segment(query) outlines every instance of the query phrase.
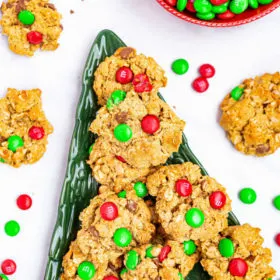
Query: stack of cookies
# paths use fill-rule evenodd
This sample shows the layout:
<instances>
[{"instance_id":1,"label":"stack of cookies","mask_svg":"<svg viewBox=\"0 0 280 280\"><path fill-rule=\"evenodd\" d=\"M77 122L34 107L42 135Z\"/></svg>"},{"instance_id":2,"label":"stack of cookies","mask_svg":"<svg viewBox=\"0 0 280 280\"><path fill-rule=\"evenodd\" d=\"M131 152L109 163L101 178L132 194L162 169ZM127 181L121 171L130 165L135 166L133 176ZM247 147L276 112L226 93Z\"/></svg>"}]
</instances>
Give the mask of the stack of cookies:
<instances>
[{"instance_id":1,"label":"stack of cookies","mask_svg":"<svg viewBox=\"0 0 280 280\"><path fill-rule=\"evenodd\" d=\"M115 280L119 279L132 280L140 279L147 280L183 280L199 261L213 279L224 280L244 279L249 280L269 279L275 275L274 269L269 266L271 259L271 250L262 247L263 241L258 229L246 224L242 226L228 226L228 215L231 210L231 201L224 187L211 177L202 175L199 166L189 162L175 165L164 166L168 158L179 149L185 124L157 94L159 88L165 86L167 81L162 68L151 58L141 55L137 55L135 50L127 47L118 49L115 54L101 63L95 74L94 90L102 107L89 129L99 137L91 148L89 161L94 177L101 184L98 194L80 216L81 228L64 258L62 280Z\"/></svg>"}]
</instances>

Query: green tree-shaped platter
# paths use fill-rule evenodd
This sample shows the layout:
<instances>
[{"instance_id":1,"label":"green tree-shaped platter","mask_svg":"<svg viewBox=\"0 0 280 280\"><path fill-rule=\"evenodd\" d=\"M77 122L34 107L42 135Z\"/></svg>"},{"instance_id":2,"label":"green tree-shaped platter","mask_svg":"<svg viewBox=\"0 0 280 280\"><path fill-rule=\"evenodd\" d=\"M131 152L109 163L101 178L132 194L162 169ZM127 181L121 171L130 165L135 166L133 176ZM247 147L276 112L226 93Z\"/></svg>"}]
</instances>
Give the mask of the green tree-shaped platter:
<instances>
[{"instance_id":1,"label":"green tree-shaped platter","mask_svg":"<svg viewBox=\"0 0 280 280\"><path fill-rule=\"evenodd\" d=\"M82 90L76 113L76 121L69 153L68 164L58 209L57 220L54 229L49 252L48 261L45 274L45 280L59 280L62 270L62 260L68 249L70 242L74 239L79 228L79 215L81 211L89 205L90 199L97 195L98 184L91 175L91 171L86 162L90 145L94 142L94 138L93 134L89 132L89 126L94 119L99 108L96 96L92 88L94 78L93 75L100 63L107 57L112 55L120 47L125 46L125 43L115 34L109 30L104 30L99 33L94 42L90 51L83 74ZM183 141L178 152L173 154L168 160L167 164L176 164L190 161L201 166L203 174L207 174L207 172L192 152L188 145L187 138L183 135ZM206 280L211 279L198 263L186 279L189 280ZM239 223L233 213L229 213L229 225L235 225ZM160 94L158 95L163 99Z\"/></svg>"}]
</instances>

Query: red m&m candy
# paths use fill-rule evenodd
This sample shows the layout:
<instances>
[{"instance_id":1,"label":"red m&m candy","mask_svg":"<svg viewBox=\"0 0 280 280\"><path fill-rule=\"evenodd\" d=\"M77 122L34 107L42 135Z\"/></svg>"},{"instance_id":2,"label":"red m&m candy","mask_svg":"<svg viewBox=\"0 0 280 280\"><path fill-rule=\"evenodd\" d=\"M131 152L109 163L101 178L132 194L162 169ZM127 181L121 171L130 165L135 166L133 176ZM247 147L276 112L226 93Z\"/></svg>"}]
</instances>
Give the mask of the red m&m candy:
<instances>
[{"instance_id":1,"label":"red m&m candy","mask_svg":"<svg viewBox=\"0 0 280 280\"><path fill-rule=\"evenodd\" d=\"M112 276L107 276L102 279L105 280L117 280L120 279L115 276L110 275Z\"/></svg>"},{"instance_id":2,"label":"red m&m candy","mask_svg":"<svg viewBox=\"0 0 280 280\"><path fill-rule=\"evenodd\" d=\"M27 210L31 208L32 204L32 199L29 195L25 194L23 194L18 197L16 203L17 201L17 206L22 210Z\"/></svg>"},{"instance_id":3,"label":"red m&m candy","mask_svg":"<svg viewBox=\"0 0 280 280\"><path fill-rule=\"evenodd\" d=\"M200 73L202 77L206 78L210 78L214 76L215 74L215 69L212 65L208 64L204 64L202 65L201 65L199 69L199 73Z\"/></svg>"},{"instance_id":4,"label":"red m&m candy","mask_svg":"<svg viewBox=\"0 0 280 280\"><path fill-rule=\"evenodd\" d=\"M210 204L213 209L221 209L226 203L226 196L223 192L219 191L216 191L214 192L210 195L209 200Z\"/></svg>"},{"instance_id":5,"label":"red m&m candy","mask_svg":"<svg viewBox=\"0 0 280 280\"><path fill-rule=\"evenodd\" d=\"M275 241L278 246L280 247L280 233L278 233L275 237Z\"/></svg>"},{"instance_id":6,"label":"red m&m candy","mask_svg":"<svg viewBox=\"0 0 280 280\"><path fill-rule=\"evenodd\" d=\"M1 265L1 269L3 273L7 275L11 275L15 273L17 267L15 262L13 260L9 259L8 259L4 261L3 261Z\"/></svg>"},{"instance_id":7,"label":"red m&m candy","mask_svg":"<svg viewBox=\"0 0 280 280\"><path fill-rule=\"evenodd\" d=\"M200 77L196 78L193 82L192 87L193 85L194 90L200 93L204 92L209 88L209 84L206 78L202 77Z\"/></svg>"},{"instance_id":8,"label":"red m&m candy","mask_svg":"<svg viewBox=\"0 0 280 280\"><path fill-rule=\"evenodd\" d=\"M177 0L165 0L166 3L172 6L176 6L177 2Z\"/></svg>"},{"instance_id":9,"label":"red m&m candy","mask_svg":"<svg viewBox=\"0 0 280 280\"><path fill-rule=\"evenodd\" d=\"M245 276L248 270L248 266L246 262L243 259L239 258L235 258L231 260L229 264L229 272L230 272L232 276L243 277Z\"/></svg>"},{"instance_id":10,"label":"red m&m candy","mask_svg":"<svg viewBox=\"0 0 280 280\"><path fill-rule=\"evenodd\" d=\"M217 6L224 4L229 1L227 0L210 0L211 4Z\"/></svg>"},{"instance_id":11,"label":"red m&m candy","mask_svg":"<svg viewBox=\"0 0 280 280\"><path fill-rule=\"evenodd\" d=\"M186 197L190 195L191 195L192 191L192 185L188 180L184 179L180 179L176 181L175 186L176 192L181 196Z\"/></svg>"},{"instance_id":12,"label":"red m&m candy","mask_svg":"<svg viewBox=\"0 0 280 280\"><path fill-rule=\"evenodd\" d=\"M45 133L44 128L42 127L32 126L29 130L29 132L28 133L30 138L34 140L40 140L44 137Z\"/></svg>"},{"instance_id":13,"label":"red m&m candy","mask_svg":"<svg viewBox=\"0 0 280 280\"><path fill-rule=\"evenodd\" d=\"M153 87L152 86L150 83L149 78L146 74L136 74L133 80L134 90L138 93L149 92L151 91Z\"/></svg>"},{"instance_id":14,"label":"red m&m candy","mask_svg":"<svg viewBox=\"0 0 280 280\"><path fill-rule=\"evenodd\" d=\"M171 247L168 245L167 245L162 248L158 258L160 262L162 262L166 259L168 255L171 251Z\"/></svg>"},{"instance_id":15,"label":"red m&m candy","mask_svg":"<svg viewBox=\"0 0 280 280\"><path fill-rule=\"evenodd\" d=\"M36 31L29 31L31 32L27 33L27 39L29 43L34 45L41 44L43 40L43 36L40 32Z\"/></svg>"},{"instance_id":16,"label":"red m&m candy","mask_svg":"<svg viewBox=\"0 0 280 280\"><path fill-rule=\"evenodd\" d=\"M115 157L117 157L115 158L124 163L126 163L126 160L121 156L116 155Z\"/></svg>"},{"instance_id":17,"label":"red m&m candy","mask_svg":"<svg viewBox=\"0 0 280 280\"><path fill-rule=\"evenodd\" d=\"M118 209L116 205L112 202L105 202L100 208L100 213L102 218L107 221L111 221L117 218L118 216Z\"/></svg>"},{"instance_id":18,"label":"red m&m candy","mask_svg":"<svg viewBox=\"0 0 280 280\"><path fill-rule=\"evenodd\" d=\"M229 10L221 14L219 14L216 16L220 19L230 19L236 16L235 15L234 13L233 13Z\"/></svg>"},{"instance_id":19,"label":"red m&m candy","mask_svg":"<svg viewBox=\"0 0 280 280\"><path fill-rule=\"evenodd\" d=\"M187 4L186 9L191 12L196 13L196 11L194 7L194 0L188 0Z\"/></svg>"},{"instance_id":20,"label":"red m&m candy","mask_svg":"<svg viewBox=\"0 0 280 280\"><path fill-rule=\"evenodd\" d=\"M120 68L119 68L116 73L116 81L122 84L126 84L132 82L134 74L133 76L133 74L132 70L129 68L124 66Z\"/></svg>"},{"instance_id":21,"label":"red m&m candy","mask_svg":"<svg viewBox=\"0 0 280 280\"><path fill-rule=\"evenodd\" d=\"M146 133L150 134L154 134L155 132L159 130L160 126L160 121L158 117L154 115L147 115L142 119L141 124L142 130Z\"/></svg>"}]
</instances>

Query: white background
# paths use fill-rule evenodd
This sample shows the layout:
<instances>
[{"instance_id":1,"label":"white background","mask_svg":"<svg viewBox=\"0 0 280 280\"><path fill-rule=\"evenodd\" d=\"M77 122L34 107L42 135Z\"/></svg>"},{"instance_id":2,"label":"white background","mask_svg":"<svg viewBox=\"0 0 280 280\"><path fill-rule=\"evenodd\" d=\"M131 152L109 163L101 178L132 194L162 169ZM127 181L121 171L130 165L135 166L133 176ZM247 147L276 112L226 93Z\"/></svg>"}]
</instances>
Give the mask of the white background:
<instances>
[{"instance_id":1,"label":"white background","mask_svg":"<svg viewBox=\"0 0 280 280\"><path fill-rule=\"evenodd\" d=\"M155 0L66 0L59 0L54 2L63 15L64 32L61 37L61 47L54 52L37 53L33 58L25 58L14 54L8 49L6 37L0 36L0 97L4 96L8 86L20 89L39 88L43 91L43 105L49 119L54 126L55 132L49 139L48 150L43 159L36 164L15 169L5 165L0 166L0 263L7 258L13 258L18 266L16 274L9 278L15 280L44 280L44 272L50 240L57 213L57 207L66 166L69 146L73 128L75 111L81 88L81 75L90 47L98 32L106 28L114 30L127 44L133 46L145 54L154 57L166 70L169 81L167 88L161 91L171 106L175 106L177 114L187 122L186 132L192 149L211 175L227 187L233 201L233 209L240 220L262 228L266 246L273 249L273 264L280 278L280 248L276 246L273 239L276 233L280 231L280 212L274 209L271 202L274 196L280 193L280 151L265 158L256 158L244 155L236 151L227 140L217 121L219 103L228 92L245 78L268 72L280 71L280 9L258 21L244 26L227 29L210 29L189 24L172 16L160 7ZM191 89L191 82L197 75L197 68L203 63L212 63L216 68L217 74L210 82L210 89L201 96ZM258 200L254 205L248 206L241 203L236 196L242 187L252 187L258 192ZM185 76L177 76L171 72L170 65L173 59L185 57L190 63L190 71ZM30 211L24 212L16 208L15 200L20 193L28 193L32 195L34 205ZM13 218L20 222L22 230L18 236L13 238L6 236L3 229L5 222ZM71 8L76 13L70 14Z\"/></svg>"}]
</instances>

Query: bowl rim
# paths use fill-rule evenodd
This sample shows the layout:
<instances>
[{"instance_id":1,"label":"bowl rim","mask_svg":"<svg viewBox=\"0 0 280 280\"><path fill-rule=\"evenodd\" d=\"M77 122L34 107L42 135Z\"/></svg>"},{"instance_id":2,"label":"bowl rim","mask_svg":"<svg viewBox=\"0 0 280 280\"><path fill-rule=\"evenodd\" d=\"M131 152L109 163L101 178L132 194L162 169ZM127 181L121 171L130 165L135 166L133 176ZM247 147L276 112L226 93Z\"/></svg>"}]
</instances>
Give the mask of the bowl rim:
<instances>
[{"instance_id":1,"label":"bowl rim","mask_svg":"<svg viewBox=\"0 0 280 280\"><path fill-rule=\"evenodd\" d=\"M194 19L183 13L178 11L176 8L171 6L164 1L166 0L156 0L163 8L172 14L181 19L198 25L210 27L230 27L237 26L249 23L259 19L267 15L278 8L280 5L280 0L276 0L271 6L257 15L255 15L251 16L246 19L239 20L231 22L217 22L205 21L198 19Z\"/></svg>"}]
</instances>

